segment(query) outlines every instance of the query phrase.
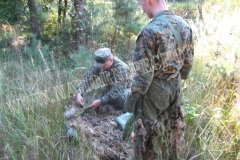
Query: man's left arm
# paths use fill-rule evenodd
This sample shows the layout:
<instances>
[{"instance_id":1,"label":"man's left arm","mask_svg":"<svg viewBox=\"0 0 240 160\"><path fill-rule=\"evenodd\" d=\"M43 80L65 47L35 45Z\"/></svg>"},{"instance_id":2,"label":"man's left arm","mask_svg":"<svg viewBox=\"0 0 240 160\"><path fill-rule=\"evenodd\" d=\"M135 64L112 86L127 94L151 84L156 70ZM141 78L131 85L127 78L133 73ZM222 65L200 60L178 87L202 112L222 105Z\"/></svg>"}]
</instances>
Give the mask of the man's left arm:
<instances>
[{"instance_id":1,"label":"man's left arm","mask_svg":"<svg viewBox=\"0 0 240 160\"><path fill-rule=\"evenodd\" d=\"M189 74L191 69L193 65L194 59L194 45L192 37L192 31L190 27L185 27L184 30L183 38L185 42L183 48L183 62L184 62L182 67L180 71L181 75L182 80L183 79L187 79L188 75Z\"/></svg>"}]
</instances>

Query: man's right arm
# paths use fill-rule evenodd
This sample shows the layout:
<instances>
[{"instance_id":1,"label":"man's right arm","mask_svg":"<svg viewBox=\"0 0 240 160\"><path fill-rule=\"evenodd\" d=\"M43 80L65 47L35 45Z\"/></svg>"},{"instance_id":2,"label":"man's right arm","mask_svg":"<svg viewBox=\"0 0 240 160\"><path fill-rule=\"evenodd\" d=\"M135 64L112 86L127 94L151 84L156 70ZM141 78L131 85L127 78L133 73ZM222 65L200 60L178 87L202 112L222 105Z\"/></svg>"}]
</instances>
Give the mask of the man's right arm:
<instances>
[{"instance_id":1,"label":"man's right arm","mask_svg":"<svg viewBox=\"0 0 240 160\"><path fill-rule=\"evenodd\" d=\"M80 104L80 105L84 105L84 102L83 95L91 86L94 80L94 75L99 74L100 71L101 70L95 67L93 65L84 75L81 81L78 85L77 87L76 102Z\"/></svg>"},{"instance_id":2,"label":"man's right arm","mask_svg":"<svg viewBox=\"0 0 240 160\"><path fill-rule=\"evenodd\" d=\"M78 84L77 89L77 94L80 94L82 97L83 95L91 86L94 80L94 75L98 75L100 71L101 70L95 67L93 65L84 75L80 83Z\"/></svg>"}]
</instances>

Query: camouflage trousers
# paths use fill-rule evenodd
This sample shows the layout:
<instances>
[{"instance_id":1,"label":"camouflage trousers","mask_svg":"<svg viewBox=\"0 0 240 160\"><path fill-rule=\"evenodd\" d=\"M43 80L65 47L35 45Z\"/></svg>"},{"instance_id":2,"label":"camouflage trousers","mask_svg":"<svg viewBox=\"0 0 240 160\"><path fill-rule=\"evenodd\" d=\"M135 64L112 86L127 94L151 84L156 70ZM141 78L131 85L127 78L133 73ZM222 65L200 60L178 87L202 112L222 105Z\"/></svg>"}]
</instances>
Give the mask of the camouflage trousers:
<instances>
[{"instance_id":1,"label":"camouflage trousers","mask_svg":"<svg viewBox=\"0 0 240 160\"><path fill-rule=\"evenodd\" d=\"M181 103L182 94L181 93L181 81L180 77L178 77L168 81L162 80L153 80L149 88L147 93L139 98L136 104L134 113L134 117L135 121L134 124L133 143L133 147L135 160L176 160L181 159L180 156L183 139L185 124L183 120L183 113Z\"/></svg>"}]
</instances>

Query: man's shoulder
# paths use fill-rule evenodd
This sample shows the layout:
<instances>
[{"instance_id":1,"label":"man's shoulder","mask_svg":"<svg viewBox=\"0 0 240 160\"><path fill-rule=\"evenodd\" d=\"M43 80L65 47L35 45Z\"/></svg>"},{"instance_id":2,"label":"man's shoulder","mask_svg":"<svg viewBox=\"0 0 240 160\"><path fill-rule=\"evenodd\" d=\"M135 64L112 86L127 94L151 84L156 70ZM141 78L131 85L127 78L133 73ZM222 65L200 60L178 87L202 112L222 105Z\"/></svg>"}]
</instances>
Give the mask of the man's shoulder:
<instances>
[{"instance_id":1,"label":"man's shoulder","mask_svg":"<svg viewBox=\"0 0 240 160\"><path fill-rule=\"evenodd\" d=\"M117 68L120 69L120 68L124 70L129 70L129 68L127 64L123 61L117 57L114 57L115 62L113 68Z\"/></svg>"},{"instance_id":2,"label":"man's shoulder","mask_svg":"<svg viewBox=\"0 0 240 160\"><path fill-rule=\"evenodd\" d=\"M156 17L150 22L146 25L145 25L141 31L142 32L147 32L149 33L158 31L159 32L164 31L164 32L168 30L169 30L168 24L161 19L161 17L163 17L168 20L168 21L174 25L176 25L180 20L180 25L181 23L183 27L190 27L186 20L185 20L181 17L175 14L169 15L162 14L164 15L160 15Z\"/></svg>"},{"instance_id":3,"label":"man's shoulder","mask_svg":"<svg viewBox=\"0 0 240 160\"><path fill-rule=\"evenodd\" d=\"M165 23L162 21L157 18L159 17L157 17L155 18L143 27L141 31L143 34L144 32L147 33L145 32L151 33L153 31L160 31L165 29L166 27Z\"/></svg>"},{"instance_id":4,"label":"man's shoulder","mask_svg":"<svg viewBox=\"0 0 240 160\"><path fill-rule=\"evenodd\" d=\"M115 65L118 65L116 66L121 65L128 65L126 63L117 57L114 57L115 63Z\"/></svg>"}]
</instances>

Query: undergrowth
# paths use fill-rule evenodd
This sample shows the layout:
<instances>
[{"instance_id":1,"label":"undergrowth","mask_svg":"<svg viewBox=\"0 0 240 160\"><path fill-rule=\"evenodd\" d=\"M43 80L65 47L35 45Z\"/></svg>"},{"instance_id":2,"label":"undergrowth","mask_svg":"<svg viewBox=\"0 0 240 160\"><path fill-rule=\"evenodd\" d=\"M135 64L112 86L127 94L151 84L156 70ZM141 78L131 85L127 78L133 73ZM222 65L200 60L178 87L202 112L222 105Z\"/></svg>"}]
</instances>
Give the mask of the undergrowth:
<instances>
[{"instance_id":1,"label":"undergrowth","mask_svg":"<svg viewBox=\"0 0 240 160\"><path fill-rule=\"evenodd\" d=\"M65 136L66 134L63 118L64 106L69 97L70 93L75 93L75 89L86 69L92 62L91 52L85 48L81 48L79 52L72 55L64 60L60 60L53 52L49 51L47 46L41 46L41 42L36 42L35 46L26 46L22 48L7 46L1 46L0 54L5 56L1 57L0 70L0 98L1 102L0 107L0 159L67 159L93 159L94 155L94 151L88 143L81 143L81 136L75 144L69 144ZM194 159L205 160L209 159L230 160L235 160L240 159L240 79L240 51L239 47L240 41L240 31L238 21L240 13L239 8L231 11L226 7L224 11L224 4L211 6L211 10L207 2L203 8L203 19L195 19L187 22L192 26L194 35L195 47L195 61L194 66L187 80L183 81L183 104L184 104L186 127L183 159Z\"/></svg>"}]
</instances>

